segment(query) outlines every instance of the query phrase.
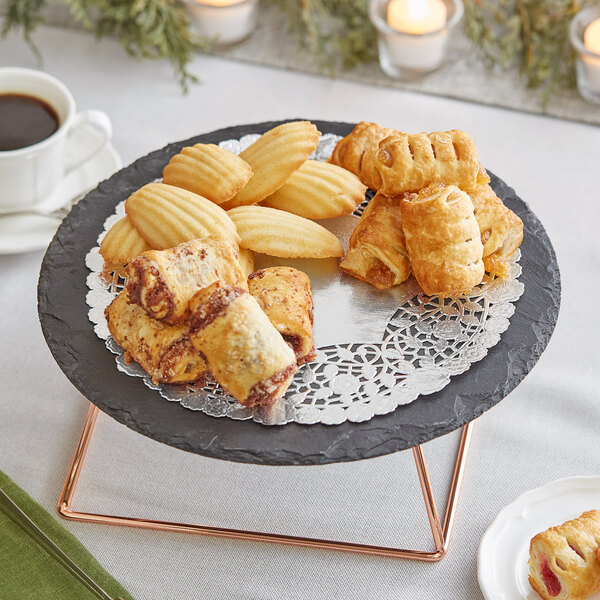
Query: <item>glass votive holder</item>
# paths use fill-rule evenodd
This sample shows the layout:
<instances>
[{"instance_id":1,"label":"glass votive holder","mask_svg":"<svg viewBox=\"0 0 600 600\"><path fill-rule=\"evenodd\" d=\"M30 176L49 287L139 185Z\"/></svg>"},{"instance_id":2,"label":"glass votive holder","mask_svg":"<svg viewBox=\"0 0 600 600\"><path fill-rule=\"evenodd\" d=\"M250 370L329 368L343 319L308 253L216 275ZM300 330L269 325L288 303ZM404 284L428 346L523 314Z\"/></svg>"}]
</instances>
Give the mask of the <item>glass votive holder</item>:
<instances>
[{"instance_id":1,"label":"glass votive holder","mask_svg":"<svg viewBox=\"0 0 600 600\"><path fill-rule=\"evenodd\" d=\"M255 27L258 0L187 0L187 4L191 18L191 24L196 33L200 36L214 40L214 44L218 46L226 46L240 42L249 36Z\"/></svg>"},{"instance_id":2,"label":"glass votive holder","mask_svg":"<svg viewBox=\"0 0 600 600\"><path fill-rule=\"evenodd\" d=\"M586 100L595 103L600 103L600 6L590 6L577 14L570 23L570 40L572 45L577 53L576 67L577 75L577 86L580 93Z\"/></svg>"},{"instance_id":3,"label":"glass votive holder","mask_svg":"<svg viewBox=\"0 0 600 600\"><path fill-rule=\"evenodd\" d=\"M378 33L379 62L382 69L389 77L406 80L415 80L420 79L438 70L446 60L448 40L451 32L463 16L464 8L462 0L370 0L370 18Z\"/></svg>"}]
</instances>

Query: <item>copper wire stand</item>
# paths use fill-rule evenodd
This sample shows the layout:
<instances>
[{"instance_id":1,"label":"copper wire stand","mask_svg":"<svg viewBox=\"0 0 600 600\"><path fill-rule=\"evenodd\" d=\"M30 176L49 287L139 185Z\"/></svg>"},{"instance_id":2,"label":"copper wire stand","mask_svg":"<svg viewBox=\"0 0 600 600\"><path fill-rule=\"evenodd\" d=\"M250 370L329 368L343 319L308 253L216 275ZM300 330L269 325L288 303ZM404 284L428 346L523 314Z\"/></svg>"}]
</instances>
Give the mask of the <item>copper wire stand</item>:
<instances>
[{"instance_id":1,"label":"copper wire stand","mask_svg":"<svg viewBox=\"0 0 600 600\"><path fill-rule=\"evenodd\" d=\"M190 533L235 539L266 542L323 549L338 550L373 555L427 561L437 561L444 557L447 552L456 510L457 500L463 478L467 453L471 436L472 422L463 427L449 493L443 526L439 519L427 469L421 446L417 446L412 449L434 542L434 551L413 550L321 539L225 528L141 518L99 514L75 511L71 506L76 487L93 431L99 410L93 403L90 408L63 488L58 503L58 511L61 516L70 520Z\"/></svg>"}]
</instances>

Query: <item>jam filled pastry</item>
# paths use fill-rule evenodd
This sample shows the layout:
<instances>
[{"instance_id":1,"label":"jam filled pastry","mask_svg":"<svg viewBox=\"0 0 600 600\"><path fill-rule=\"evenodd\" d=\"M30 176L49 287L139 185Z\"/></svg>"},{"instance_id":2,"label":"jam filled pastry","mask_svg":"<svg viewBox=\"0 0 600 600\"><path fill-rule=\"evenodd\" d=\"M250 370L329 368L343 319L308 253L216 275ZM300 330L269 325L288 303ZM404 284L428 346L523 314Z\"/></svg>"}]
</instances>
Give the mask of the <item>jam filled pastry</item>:
<instances>
[{"instance_id":1,"label":"jam filled pastry","mask_svg":"<svg viewBox=\"0 0 600 600\"><path fill-rule=\"evenodd\" d=\"M216 282L196 293L190 303L191 315L189 319L191 342L206 359L211 373L221 386L246 406L269 405L284 394L298 368L293 351L270 321L253 296L244 290L221 282Z\"/></svg>"},{"instance_id":2,"label":"jam filled pastry","mask_svg":"<svg viewBox=\"0 0 600 600\"><path fill-rule=\"evenodd\" d=\"M600 511L594 510L583 513L580 517L538 534L531 540L529 564L529 584L544 600L582 600L600 590L600 563L598 555L600 543Z\"/></svg>"},{"instance_id":3,"label":"jam filled pastry","mask_svg":"<svg viewBox=\"0 0 600 600\"><path fill-rule=\"evenodd\" d=\"M480 228L482 242L484 246L483 259L485 268L490 274L506 278L509 273L509 264L508 259L519 247L523 238L523 224L521 220L516 214L503 204L502 200L497 196L489 184L475 187L469 194L473 202L475 217Z\"/></svg>"},{"instance_id":4,"label":"jam filled pastry","mask_svg":"<svg viewBox=\"0 0 600 600\"><path fill-rule=\"evenodd\" d=\"M377 193L367 206L357 224L350 238L348 251L340 264L340 268L345 272L380 289L386 289L401 283L410 276L411 268L405 243L405 237L402 229L400 205L402 198L389 198Z\"/></svg>"},{"instance_id":5,"label":"jam filled pastry","mask_svg":"<svg viewBox=\"0 0 600 600\"><path fill-rule=\"evenodd\" d=\"M402 224L406 240L406 245L414 275L425 294L444 296L463 293L468 291L481 282L484 274L484 267L482 259L483 251L479 228L473 213L473 204L469 196L455 186L445 186L441 184L436 184L422 190L418 195L401 200Z\"/></svg>"},{"instance_id":6,"label":"jam filled pastry","mask_svg":"<svg viewBox=\"0 0 600 600\"><path fill-rule=\"evenodd\" d=\"M490 179L478 160L476 146L468 134L458 129L445 132L422 133L416 134L397 133L381 141L373 160L374 169L372 176L372 182L376 190L391 197L407 192L416 192L435 182L439 182L449 185L454 185L465 191L473 190L477 185L489 183Z\"/></svg>"},{"instance_id":7,"label":"jam filled pastry","mask_svg":"<svg viewBox=\"0 0 600 600\"><path fill-rule=\"evenodd\" d=\"M297 361L299 365L313 360L315 356L313 344L313 304L310 279L304 272L291 267L279 266L258 270L250 275L248 281L249 292L257 301L271 322L294 351Z\"/></svg>"},{"instance_id":8,"label":"jam filled pastry","mask_svg":"<svg viewBox=\"0 0 600 600\"><path fill-rule=\"evenodd\" d=\"M238 261L237 247L217 236L208 237L189 241L167 250L150 250L135 258L126 268L126 285L131 301L143 307L150 316L171 325L183 323L189 315L189 301L197 291L219 280L247 289L246 276Z\"/></svg>"},{"instance_id":9,"label":"jam filled pastry","mask_svg":"<svg viewBox=\"0 0 600 600\"><path fill-rule=\"evenodd\" d=\"M117 343L125 349L125 358L127 362L134 360L149 374L154 384L165 383L184 383L196 381L206 374L207 368L205 360L192 344L188 335L189 331L187 325L169 326L148 316L140 306L130 303L127 291L123 290L104 311L110 333Z\"/></svg>"},{"instance_id":10,"label":"jam filled pastry","mask_svg":"<svg viewBox=\"0 0 600 600\"><path fill-rule=\"evenodd\" d=\"M375 189L372 180L374 155L378 148L380 141L394 134L399 134L396 130L383 127L374 123L364 121L357 124L351 133L338 142L328 162L342 167L359 177L363 184L370 188Z\"/></svg>"}]
</instances>

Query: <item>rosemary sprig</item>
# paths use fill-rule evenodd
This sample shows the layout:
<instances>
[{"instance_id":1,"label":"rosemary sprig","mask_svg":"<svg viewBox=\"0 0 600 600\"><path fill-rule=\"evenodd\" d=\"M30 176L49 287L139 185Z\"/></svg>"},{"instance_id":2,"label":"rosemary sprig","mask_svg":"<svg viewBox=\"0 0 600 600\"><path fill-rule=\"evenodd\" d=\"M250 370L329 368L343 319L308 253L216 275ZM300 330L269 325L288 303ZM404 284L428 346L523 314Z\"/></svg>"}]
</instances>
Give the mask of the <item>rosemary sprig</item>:
<instances>
[{"instance_id":1,"label":"rosemary sprig","mask_svg":"<svg viewBox=\"0 0 600 600\"><path fill-rule=\"evenodd\" d=\"M71 15L75 20L86 28L94 31L98 38L113 36L117 38L128 54L137 58L164 59L170 60L182 87L186 92L190 83L198 80L187 68L196 50L205 50L208 46L208 41L198 37L190 30L188 13L183 0L65 0ZM46 0L9 0L2 30L3 37L11 30L22 29L24 37L39 56L30 36L42 20L40 14Z\"/></svg>"}]
</instances>

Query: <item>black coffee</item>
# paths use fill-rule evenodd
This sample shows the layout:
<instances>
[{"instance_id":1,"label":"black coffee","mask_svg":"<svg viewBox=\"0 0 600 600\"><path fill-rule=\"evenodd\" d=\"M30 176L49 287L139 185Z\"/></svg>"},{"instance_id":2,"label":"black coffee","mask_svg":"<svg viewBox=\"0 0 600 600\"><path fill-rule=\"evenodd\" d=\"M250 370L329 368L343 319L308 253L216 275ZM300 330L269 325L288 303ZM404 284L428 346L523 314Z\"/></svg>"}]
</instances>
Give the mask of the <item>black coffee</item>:
<instances>
[{"instance_id":1,"label":"black coffee","mask_svg":"<svg viewBox=\"0 0 600 600\"><path fill-rule=\"evenodd\" d=\"M43 101L37 98L25 95L13 94L0 94L0 151L9 151L33 145L47 138L59 128L59 119L53 108Z\"/></svg>"}]
</instances>

